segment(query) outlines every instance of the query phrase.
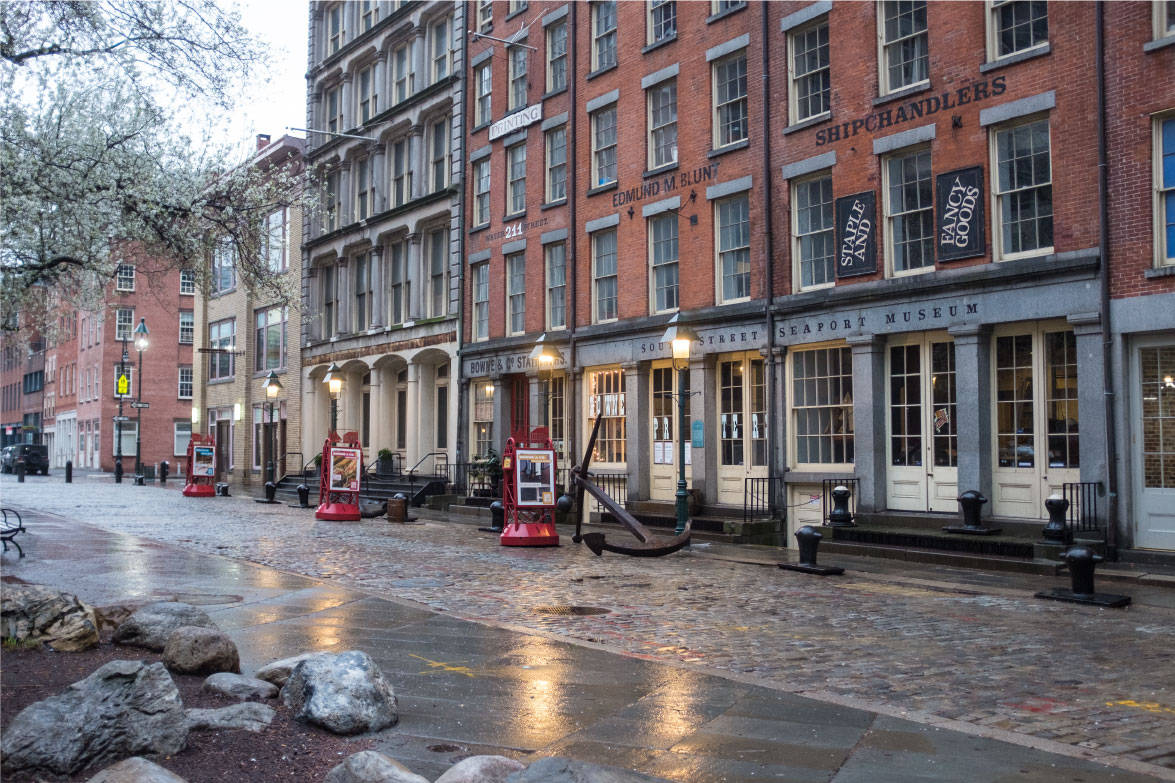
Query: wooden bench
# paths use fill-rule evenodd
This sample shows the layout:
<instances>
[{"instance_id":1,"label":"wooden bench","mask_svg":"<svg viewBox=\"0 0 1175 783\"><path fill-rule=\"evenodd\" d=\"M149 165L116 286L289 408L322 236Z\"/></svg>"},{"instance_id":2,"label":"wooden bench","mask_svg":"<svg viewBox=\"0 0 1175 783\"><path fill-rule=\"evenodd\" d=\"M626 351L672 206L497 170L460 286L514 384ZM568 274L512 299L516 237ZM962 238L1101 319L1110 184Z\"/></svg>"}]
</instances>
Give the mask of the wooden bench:
<instances>
[{"instance_id":1,"label":"wooden bench","mask_svg":"<svg viewBox=\"0 0 1175 783\"><path fill-rule=\"evenodd\" d=\"M3 544L3 552L8 551L10 541L16 548L21 559L24 555L23 550L15 538L18 533L25 532L22 519L19 513L13 509L0 508L0 514L2 514L2 520L0 520L0 540ZM10 519L10 516L16 519L14 524Z\"/></svg>"}]
</instances>

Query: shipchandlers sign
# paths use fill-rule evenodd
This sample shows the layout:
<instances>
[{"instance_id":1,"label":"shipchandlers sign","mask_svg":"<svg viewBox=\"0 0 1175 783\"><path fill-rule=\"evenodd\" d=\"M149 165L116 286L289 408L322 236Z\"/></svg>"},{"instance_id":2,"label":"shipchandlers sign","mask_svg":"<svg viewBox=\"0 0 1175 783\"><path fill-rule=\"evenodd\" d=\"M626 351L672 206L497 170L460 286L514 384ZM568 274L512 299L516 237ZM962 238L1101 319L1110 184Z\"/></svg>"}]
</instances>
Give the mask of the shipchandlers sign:
<instances>
[{"instance_id":1,"label":"shipchandlers sign","mask_svg":"<svg viewBox=\"0 0 1175 783\"><path fill-rule=\"evenodd\" d=\"M837 252L836 277L843 278L874 273L877 269L876 252L876 197L872 190L853 195L838 198L835 203Z\"/></svg>"},{"instance_id":2,"label":"shipchandlers sign","mask_svg":"<svg viewBox=\"0 0 1175 783\"><path fill-rule=\"evenodd\" d=\"M937 229L937 255L940 260L953 260L982 255L985 251L985 229L983 203L983 171L981 166L944 173L937 177L936 225Z\"/></svg>"}]
</instances>

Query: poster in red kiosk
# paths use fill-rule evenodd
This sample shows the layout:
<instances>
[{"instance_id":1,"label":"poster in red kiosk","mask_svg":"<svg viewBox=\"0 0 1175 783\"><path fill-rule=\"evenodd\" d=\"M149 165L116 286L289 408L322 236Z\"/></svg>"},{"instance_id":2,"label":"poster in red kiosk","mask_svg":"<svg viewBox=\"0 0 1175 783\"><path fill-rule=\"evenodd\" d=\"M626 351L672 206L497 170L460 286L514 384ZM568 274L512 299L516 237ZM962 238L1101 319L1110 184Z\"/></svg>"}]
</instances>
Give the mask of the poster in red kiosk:
<instances>
[{"instance_id":1,"label":"poster in red kiosk","mask_svg":"<svg viewBox=\"0 0 1175 783\"><path fill-rule=\"evenodd\" d=\"M212 497L215 493L215 445L213 436L194 433L191 437L187 449L185 473L186 479L182 494L189 497Z\"/></svg>"},{"instance_id":2,"label":"poster in red kiosk","mask_svg":"<svg viewBox=\"0 0 1175 783\"><path fill-rule=\"evenodd\" d=\"M348 432L341 438L333 431L325 441L322 456L320 478L320 496L315 515L316 519L339 521L358 521L361 517L359 506L362 470L362 449L356 432Z\"/></svg>"},{"instance_id":3,"label":"poster in red kiosk","mask_svg":"<svg viewBox=\"0 0 1175 783\"><path fill-rule=\"evenodd\" d=\"M535 428L522 443L516 443L516 437L507 441L502 460L504 521L500 542L503 546L558 546L560 542L555 526L557 458L546 427Z\"/></svg>"}]
</instances>

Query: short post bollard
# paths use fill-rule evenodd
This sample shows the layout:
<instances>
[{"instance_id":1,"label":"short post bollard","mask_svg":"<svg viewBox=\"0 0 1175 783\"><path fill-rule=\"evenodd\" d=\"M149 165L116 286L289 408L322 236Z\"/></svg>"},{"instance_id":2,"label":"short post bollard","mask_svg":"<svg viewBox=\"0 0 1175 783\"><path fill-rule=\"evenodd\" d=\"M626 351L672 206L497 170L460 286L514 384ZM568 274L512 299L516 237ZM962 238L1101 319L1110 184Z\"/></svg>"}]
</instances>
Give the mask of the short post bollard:
<instances>
[{"instance_id":1,"label":"short post bollard","mask_svg":"<svg viewBox=\"0 0 1175 783\"><path fill-rule=\"evenodd\" d=\"M820 566L816 563L818 544L824 536L811 525L804 525L795 532L799 550L799 563L778 563L781 569L798 571L823 576L844 574L844 569L840 567L832 567Z\"/></svg>"},{"instance_id":2,"label":"short post bollard","mask_svg":"<svg viewBox=\"0 0 1175 783\"><path fill-rule=\"evenodd\" d=\"M160 484L165 486L169 471L169 462L165 460L159 464L159 470Z\"/></svg>"},{"instance_id":3,"label":"short post bollard","mask_svg":"<svg viewBox=\"0 0 1175 783\"><path fill-rule=\"evenodd\" d=\"M215 485L216 491L216 495L224 497L230 497L229 488L229 484L226 482L220 482Z\"/></svg>"},{"instance_id":4,"label":"short post bollard","mask_svg":"<svg viewBox=\"0 0 1175 783\"><path fill-rule=\"evenodd\" d=\"M1044 504L1049 514L1049 521L1041 532L1046 543L1061 544L1071 544L1073 539L1072 532L1066 523L1066 513L1071 503L1061 495L1053 494L1046 499Z\"/></svg>"},{"instance_id":5,"label":"short post bollard","mask_svg":"<svg viewBox=\"0 0 1175 783\"><path fill-rule=\"evenodd\" d=\"M1036 593L1035 597L1039 598L1100 606L1110 608L1119 608L1129 605L1132 600L1130 596L1111 594L1097 593L1094 588L1094 571L1097 564L1105 559L1086 546L1073 546L1061 555L1061 559L1069 566L1072 589L1058 588Z\"/></svg>"},{"instance_id":6,"label":"short post bollard","mask_svg":"<svg viewBox=\"0 0 1175 783\"><path fill-rule=\"evenodd\" d=\"M72 483L73 464L71 460L67 460L65 464L65 483Z\"/></svg>"},{"instance_id":7,"label":"short post bollard","mask_svg":"<svg viewBox=\"0 0 1175 783\"><path fill-rule=\"evenodd\" d=\"M302 483L297 486L296 490L299 498L299 506L302 508L310 508L309 499L309 487L304 483Z\"/></svg>"},{"instance_id":8,"label":"short post bollard","mask_svg":"<svg viewBox=\"0 0 1175 783\"><path fill-rule=\"evenodd\" d=\"M137 486L145 486L144 482L145 478L143 474L134 474L134 484Z\"/></svg>"},{"instance_id":9,"label":"short post bollard","mask_svg":"<svg viewBox=\"0 0 1175 783\"><path fill-rule=\"evenodd\" d=\"M114 479L116 483L121 483L123 478L124 472L122 464L121 459L116 459L115 463L114 472Z\"/></svg>"},{"instance_id":10,"label":"short post bollard","mask_svg":"<svg viewBox=\"0 0 1175 783\"><path fill-rule=\"evenodd\" d=\"M276 489L276 484L272 481L267 481L265 485L265 497L268 503L273 503L275 502Z\"/></svg>"},{"instance_id":11,"label":"short post bollard","mask_svg":"<svg viewBox=\"0 0 1175 783\"><path fill-rule=\"evenodd\" d=\"M967 490L957 497L964 523L962 526L943 526L942 531L950 533L958 533L974 535L994 535L1001 532L1002 528L988 528L983 526L981 520L982 506L987 503L988 499L976 490Z\"/></svg>"},{"instance_id":12,"label":"short post bollard","mask_svg":"<svg viewBox=\"0 0 1175 783\"><path fill-rule=\"evenodd\" d=\"M502 501L495 501L490 505L491 517L491 527L488 532L500 533L504 528L505 509Z\"/></svg>"},{"instance_id":13,"label":"short post bollard","mask_svg":"<svg viewBox=\"0 0 1175 783\"><path fill-rule=\"evenodd\" d=\"M845 485L838 485L832 491L833 509L828 515L827 527L854 527L855 523L851 512L848 506L851 495L851 491Z\"/></svg>"},{"instance_id":14,"label":"short post bollard","mask_svg":"<svg viewBox=\"0 0 1175 783\"><path fill-rule=\"evenodd\" d=\"M23 459L16 462L16 471L18 483L24 483L26 475L26 465Z\"/></svg>"}]
</instances>

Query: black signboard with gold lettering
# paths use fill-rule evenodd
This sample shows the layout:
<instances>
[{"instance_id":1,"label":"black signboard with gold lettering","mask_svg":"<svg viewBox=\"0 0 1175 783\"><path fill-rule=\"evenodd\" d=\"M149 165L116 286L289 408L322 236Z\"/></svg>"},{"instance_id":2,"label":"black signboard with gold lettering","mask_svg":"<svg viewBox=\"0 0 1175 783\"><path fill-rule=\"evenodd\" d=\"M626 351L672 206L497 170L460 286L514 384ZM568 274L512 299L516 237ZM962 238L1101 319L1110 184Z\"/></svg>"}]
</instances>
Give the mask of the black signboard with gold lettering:
<instances>
[{"instance_id":1,"label":"black signboard with gold lettering","mask_svg":"<svg viewBox=\"0 0 1175 783\"><path fill-rule=\"evenodd\" d=\"M937 256L939 260L954 260L982 255L985 251L985 230L983 200L983 167L974 167L945 173L937 176L936 223L937 229L936 236Z\"/></svg>"},{"instance_id":2,"label":"black signboard with gold lettering","mask_svg":"<svg viewBox=\"0 0 1175 783\"><path fill-rule=\"evenodd\" d=\"M836 277L842 278L875 273L877 269L876 252L876 198L873 190L836 199L837 258Z\"/></svg>"}]
</instances>

